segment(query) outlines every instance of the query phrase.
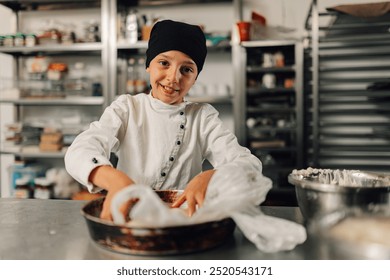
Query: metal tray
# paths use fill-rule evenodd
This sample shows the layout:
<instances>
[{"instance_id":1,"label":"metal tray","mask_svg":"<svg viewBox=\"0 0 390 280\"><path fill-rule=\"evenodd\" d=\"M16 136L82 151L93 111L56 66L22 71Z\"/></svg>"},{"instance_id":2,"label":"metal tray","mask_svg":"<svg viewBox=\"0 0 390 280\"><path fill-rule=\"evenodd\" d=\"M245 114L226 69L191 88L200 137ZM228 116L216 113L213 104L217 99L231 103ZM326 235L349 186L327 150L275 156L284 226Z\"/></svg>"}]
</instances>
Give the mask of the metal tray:
<instances>
[{"instance_id":1,"label":"metal tray","mask_svg":"<svg viewBox=\"0 0 390 280\"><path fill-rule=\"evenodd\" d=\"M140 255L165 255L182 254L195 252L213 248L222 244L231 237L235 228L235 224L233 220L228 218L222 220L192 225L158 228L145 228L116 225L111 221L103 220L99 218L104 200L104 197L89 202L83 207L81 211L86 221L91 238L100 246L106 249L121 253ZM162 200L169 203L173 202L176 196L177 191L156 191Z\"/></svg>"}]
</instances>

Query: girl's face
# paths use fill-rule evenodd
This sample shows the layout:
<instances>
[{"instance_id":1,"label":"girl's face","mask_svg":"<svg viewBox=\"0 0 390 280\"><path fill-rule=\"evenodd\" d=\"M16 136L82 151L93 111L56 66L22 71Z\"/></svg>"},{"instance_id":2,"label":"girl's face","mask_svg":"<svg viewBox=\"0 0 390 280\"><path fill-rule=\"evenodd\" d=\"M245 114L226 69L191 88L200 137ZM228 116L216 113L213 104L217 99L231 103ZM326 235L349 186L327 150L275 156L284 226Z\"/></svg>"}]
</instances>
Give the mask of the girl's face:
<instances>
[{"instance_id":1,"label":"girl's face","mask_svg":"<svg viewBox=\"0 0 390 280\"><path fill-rule=\"evenodd\" d=\"M188 92L196 80L198 73L197 67L194 61L187 55L179 51L173 50L158 54L150 63L149 66L146 70L149 74L153 97L167 104L174 105L183 102L183 98Z\"/></svg>"}]
</instances>

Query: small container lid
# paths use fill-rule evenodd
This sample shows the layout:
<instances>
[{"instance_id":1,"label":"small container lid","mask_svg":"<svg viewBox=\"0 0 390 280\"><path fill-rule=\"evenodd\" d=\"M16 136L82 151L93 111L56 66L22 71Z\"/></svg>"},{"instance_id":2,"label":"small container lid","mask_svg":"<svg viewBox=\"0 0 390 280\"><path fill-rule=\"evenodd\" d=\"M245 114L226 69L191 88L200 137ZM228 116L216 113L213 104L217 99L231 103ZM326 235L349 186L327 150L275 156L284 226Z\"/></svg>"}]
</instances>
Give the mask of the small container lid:
<instances>
[{"instance_id":1,"label":"small container lid","mask_svg":"<svg viewBox=\"0 0 390 280\"><path fill-rule=\"evenodd\" d=\"M29 177L23 176L25 177L18 178L15 180L15 184L18 186L21 186L28 185L30 180Z\"/></svg>"},{"instance_id":2,"label":"small container lid","mask_svg":"<svg viewBox=\"0 0 390 280\"><path fill-rule=\"evenodd\" d=\"M35 186L36 185L45 186L49 186L53 183L45 177L38 177L34 179Z\"/></svg>"}]
</instances>

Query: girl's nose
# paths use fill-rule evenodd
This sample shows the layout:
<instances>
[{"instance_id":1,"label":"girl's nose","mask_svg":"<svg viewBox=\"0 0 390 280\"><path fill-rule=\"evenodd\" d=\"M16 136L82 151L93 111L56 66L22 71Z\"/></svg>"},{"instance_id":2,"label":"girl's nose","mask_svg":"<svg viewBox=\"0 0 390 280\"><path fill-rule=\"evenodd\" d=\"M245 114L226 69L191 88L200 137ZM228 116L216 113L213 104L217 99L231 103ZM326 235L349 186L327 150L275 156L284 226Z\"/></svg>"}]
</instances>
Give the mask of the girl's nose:
<instances>
[{"instance_id":1,"label":"girl's nose","mask_svg":"<svg viewBox=\"0 0 390 280\"><path fill-rule=\"evenodd\" d=\"M179 82L181 75L180 68L178 67L170 67L169 71L168 72L167 77L170 82L175 83Z\"/></svg>"}]
</instances>

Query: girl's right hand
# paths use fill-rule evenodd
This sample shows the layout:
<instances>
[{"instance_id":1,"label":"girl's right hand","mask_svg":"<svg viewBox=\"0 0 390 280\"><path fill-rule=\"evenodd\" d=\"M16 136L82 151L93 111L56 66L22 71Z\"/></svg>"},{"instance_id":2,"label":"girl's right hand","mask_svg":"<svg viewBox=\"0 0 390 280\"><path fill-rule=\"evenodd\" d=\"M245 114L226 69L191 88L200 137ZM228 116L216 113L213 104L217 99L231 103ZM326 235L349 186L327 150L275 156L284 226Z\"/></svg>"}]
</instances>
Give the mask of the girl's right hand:
<instances>
[{"instance_id":1,"label":"girl's right hand","mask_svg":"<svg viewBox=\"0 0 390 280\"><path fill-rule=\"evenodd\" d=\"M113 198L117 192L130 185L134 184L134 181L121 171L118 170L111 166L105 165L94 168L89 177L89 181L93 184L108 191L105 198L100 216L101 219L112 220L111 209L111 203ZM123 215L127 215L128 210L130 202L121 206L120 209Z\"/></svg>"},{"instance_id":2,"label":"girl's right hand","mask_svg":"<svg viewBox=\"0 0 390 280\"><path fill-rule=\"evenodd\" d=\"M113 189L107 192L107 194L104 200L103 206L102 207L102 211L100 215L100 218L106 220L113 220L111 209L112 200L116 194L124 188L128 186L128 185L122 187ZM121 212L123 216L127 216L131 202L129 201L130 202L124 204L120 206L120 212Z\"/></svg>"}]
</instances>

